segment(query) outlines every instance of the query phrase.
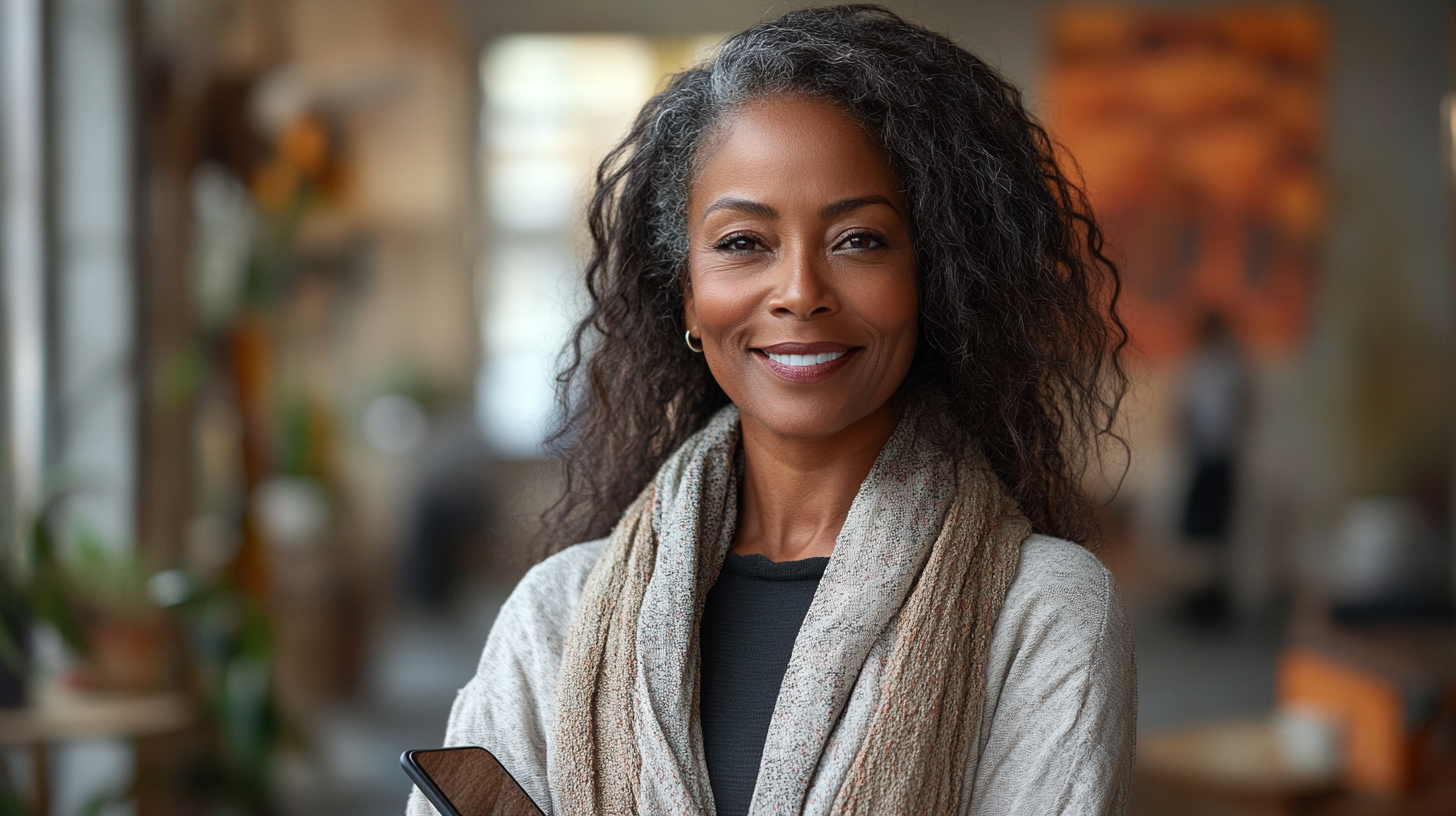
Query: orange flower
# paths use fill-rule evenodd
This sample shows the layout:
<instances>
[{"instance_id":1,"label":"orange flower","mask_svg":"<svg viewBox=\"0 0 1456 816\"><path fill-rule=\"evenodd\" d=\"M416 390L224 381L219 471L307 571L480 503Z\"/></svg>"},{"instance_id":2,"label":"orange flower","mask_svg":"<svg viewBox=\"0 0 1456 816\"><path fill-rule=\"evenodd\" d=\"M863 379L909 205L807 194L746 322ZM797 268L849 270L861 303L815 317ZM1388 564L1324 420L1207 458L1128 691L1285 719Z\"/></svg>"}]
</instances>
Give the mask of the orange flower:
<instances>
[{"instance_id":1,"label":"orange flower","mask_svg":"<svg viewBox=\"0 0 1456 816\"><path fill-rule=\"evenodd\" d=\"M287 162L275 161L257 168L252 180L252 192L255 199L265 210L275 211L282 210L291 202L300 185L300 177L296 168Z\"/></svg>"},{"instance_id":2,"label":"orange flower","mask_svg":"<svg viewBox=\"0 0 1456 816\"><path fill-rule=\"evenodd\" d=\"M306 176L315 177L323 170L328 160L328 137L324 127L317 117L309 115L295 121L281 135L278 146L278 155L285 162L296 168Z\"/></svg>"}]
</instances>

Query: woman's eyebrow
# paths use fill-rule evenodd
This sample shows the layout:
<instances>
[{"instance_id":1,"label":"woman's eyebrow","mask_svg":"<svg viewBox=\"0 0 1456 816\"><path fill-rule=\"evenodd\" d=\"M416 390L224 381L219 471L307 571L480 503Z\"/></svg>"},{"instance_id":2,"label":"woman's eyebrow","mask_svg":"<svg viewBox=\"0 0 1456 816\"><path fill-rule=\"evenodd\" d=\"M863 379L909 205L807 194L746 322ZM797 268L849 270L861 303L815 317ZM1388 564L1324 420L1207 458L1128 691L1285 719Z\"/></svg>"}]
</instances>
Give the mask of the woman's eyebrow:
<instances>
[{"instance_id":1,"label":"woman's eyebrow","mask_svg":"<svg viewBox=\"0 0 1456 816\"><path fill-rule=\"evenodd\" d=\"M748 199L722 198L707 207L702 217L706 219L708 215L719 210L731 210L758 217L769 219L776 218L778 214L777 210L768 205ZM877 205L888 206L898 214L899 211L891 201L881 195L870 195L836 202L823 206L820 214L822 218L833 218L866 206Z\"/></svg>"},{"instance_id":2,"label":"woman's eyebrow","mask_svg":"<svg viewBox=\"0 0 1456 816\"><path fill-rule=\"evenodd\" d=\"M878 204L887 206L900 215L899 211L891 201L881 195L871 195L862 197L835 202L824 206L821 210L821 218L827 219L848 213L863 207Z\"/></svg>"},{"instance_id":3,"label":"woman's eyebrow","mask_svg":"<svg viewBox=\"0 0 1456 816\"><path fill-rule=\"evenodd\" d=\"M776 218L778 214L774 208L762 203L745 199L723 198L716 201L707 208L701 218L706 219L708 215L718 210L727 209L762 218L769 219Z\"/></svg>"}]
</instances>

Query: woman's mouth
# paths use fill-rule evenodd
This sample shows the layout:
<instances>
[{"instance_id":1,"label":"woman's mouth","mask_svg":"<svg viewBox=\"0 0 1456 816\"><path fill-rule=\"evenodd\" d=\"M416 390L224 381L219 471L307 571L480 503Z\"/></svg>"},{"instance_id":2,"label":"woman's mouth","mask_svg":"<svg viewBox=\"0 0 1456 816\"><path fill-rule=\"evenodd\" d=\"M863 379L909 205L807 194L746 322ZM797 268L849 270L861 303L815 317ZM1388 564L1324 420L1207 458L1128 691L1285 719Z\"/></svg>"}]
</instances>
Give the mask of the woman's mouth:
<instances>
[{"instance_id":1,"label":"woman's mouth","mask_svg":"<svg viewBox=\"0 0 1456 816\"><path fill-rule=\"evenodd\" d=\"M821 353L816 355L778 354L765 352L766 356L772 361L778 364L793 367L807 367L826 363L843 357L846 352Z\"/></svg>"},{"instance_id":2,"label":"woman's mouth","mask_svg":"<svg viewBox=\"0 0 1456 816\"><path fill-rule=\"evenodd\" d=\"M852 347L836 343L786 343L753 350L772 372L782 379L799 384L807 384L822 381L841 369L862 347Z\"/></svg>"}]
</instances>

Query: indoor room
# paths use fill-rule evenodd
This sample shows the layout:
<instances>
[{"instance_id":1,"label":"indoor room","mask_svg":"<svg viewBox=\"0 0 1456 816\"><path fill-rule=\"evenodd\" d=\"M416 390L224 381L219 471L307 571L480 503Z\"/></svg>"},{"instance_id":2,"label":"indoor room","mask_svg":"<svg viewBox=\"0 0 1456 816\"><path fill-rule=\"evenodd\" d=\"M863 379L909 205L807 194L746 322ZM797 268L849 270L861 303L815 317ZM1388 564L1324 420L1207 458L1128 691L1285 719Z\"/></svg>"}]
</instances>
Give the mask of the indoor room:
<instances>
[{"instance_id":1,"label":"indoor room","mask_svg":"<svg viewBox=\"0 0 1456 816\"><path fill-rule=\"evenodd\" d=\"M555 587L535 565L593 537L628 550L632 512L652 514L656 560L633 564L619 610L643 650L655 591L671 577L664 472L701 420L731 401L747 416L727 458L725 539L677 610L687 637L685 733L699 758L714 663L698 659L699 625L724 558L780 559L749 544L756 410L730 382L690 217L751 105L713 73L727 115L669 132L693 72L729 70L735 33L827 4L738 0L5 0L0 12L0 816L203 816L430 813L400 757L462 736L474 688L495 684L493 645L536 619L503 603L534 585L543 609L599 590L606 567ZM832 105L891 181L883 201L915 244L873 240L865 252L909 252L912 343L875 413L954 416L1024 528L999 573L971 558L968 575L1005 575L987 615L981 594L933 601L924 623L979 631L959 664L911 656L910 600L855 660L909 668L918 683L999 684L996 615L1038 539L1056 538L1110 587L1100 626L1128 632L1122 728L1135 735L1087 774L1111 804L1002 805L1024 813L1456 815L1456 291L1451 232L1456 161L1456 19L1449 1L880 0L891 13L967 52L1012 116L915 95ZM955 128L1010 127L1034 149L1027 190L995 182L1003 158L977 143L940 166L886 135L901 114L928 143ZM784 642L792 676L847 552L803 551L822 561ZM1004 402L958 399L981 390L1038 393L1050 437L989 435L1023 420ZM1056 224L1025 227L1019 255L1001 248L1004 196L1051 202ZM755 353L766 370L824 369L860 347L788 345ZM862 463L827 542L855 541L859 485L897 425L891 421ZM782 148L859 183L875 173L807 136ZM954 173L989 181L945 199L976 200L930 219L922 186ZM768 787L773 739L751 761L755 814L774 806ZM1036 459L1083 519L1035 503ZM822 732L852 730L862 685L831 702ZM779 663L762 721L774 736L793 688ZM826 736L788 812L850 812L808 792ZM619 697L651 691L648 653L633 652ZM964 291L948 285L949 232L968 242ZM934 585L933 554L908 565L901 596ZM584 641L585 614L551 637L555 661ZM989 357L1022 333L1040 370ZM709 732L703 797L726 812ZM673 162L681 201L665 185L632 157ZM567 811L553 778L549 800L501 758L546 813ZM1020 268L1057 268L1044 290L1005 281ZM976 719L982 779L999 742ZM1117 660L1117 639L1098 635L1085 660ZM863 56L851 43L797 82ZM658 136L687 139L694 154L651 153ZM741 64L790 59L788 47L765 45ZM609 277L636 262L645 269L640 290ZM928 89L965 66L936 57ZM560 751L560 731L517 737ZM956 770L953 793L971 803L973 780ZM745 218L773 207L720 198ZM1046 249L1045 232L1064 230L1072 249ZM997 313L1002 294L1025 312ZM738 165L729 185L758 177Z\"/></svg>"}]
</instances>

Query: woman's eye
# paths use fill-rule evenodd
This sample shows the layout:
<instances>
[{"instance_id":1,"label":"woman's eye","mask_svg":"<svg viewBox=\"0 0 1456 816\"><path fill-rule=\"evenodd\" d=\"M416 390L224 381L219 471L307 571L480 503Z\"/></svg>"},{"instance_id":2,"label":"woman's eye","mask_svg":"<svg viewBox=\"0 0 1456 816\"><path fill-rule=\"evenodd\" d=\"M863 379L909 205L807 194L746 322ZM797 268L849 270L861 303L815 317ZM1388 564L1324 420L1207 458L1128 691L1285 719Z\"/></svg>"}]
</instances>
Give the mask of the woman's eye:
<instances>
[{"instance_id":1,"label":"woman's eye","mask_svg":"<svg viewBox=\"0 0 1456 816\"><path fill-rule=\"evenodd\" d=\"M755 237L744 235L734 235L726 238L717 245L717 249L726 250L732 252L751 252L761 247L760 242Z\"/></svg>"},{"instance_id":2,"label":"woman's eye","mask_svg":"<svg viewBox=\"0 0 1456 816\"><path fill-rule=\"evenodd\" d=\"M872 233L856 233L847 237L840 243L840 247L853 250L865 250L879 248L885 246L885 241L879 236Z\"/></svg>"}]
</instances>

